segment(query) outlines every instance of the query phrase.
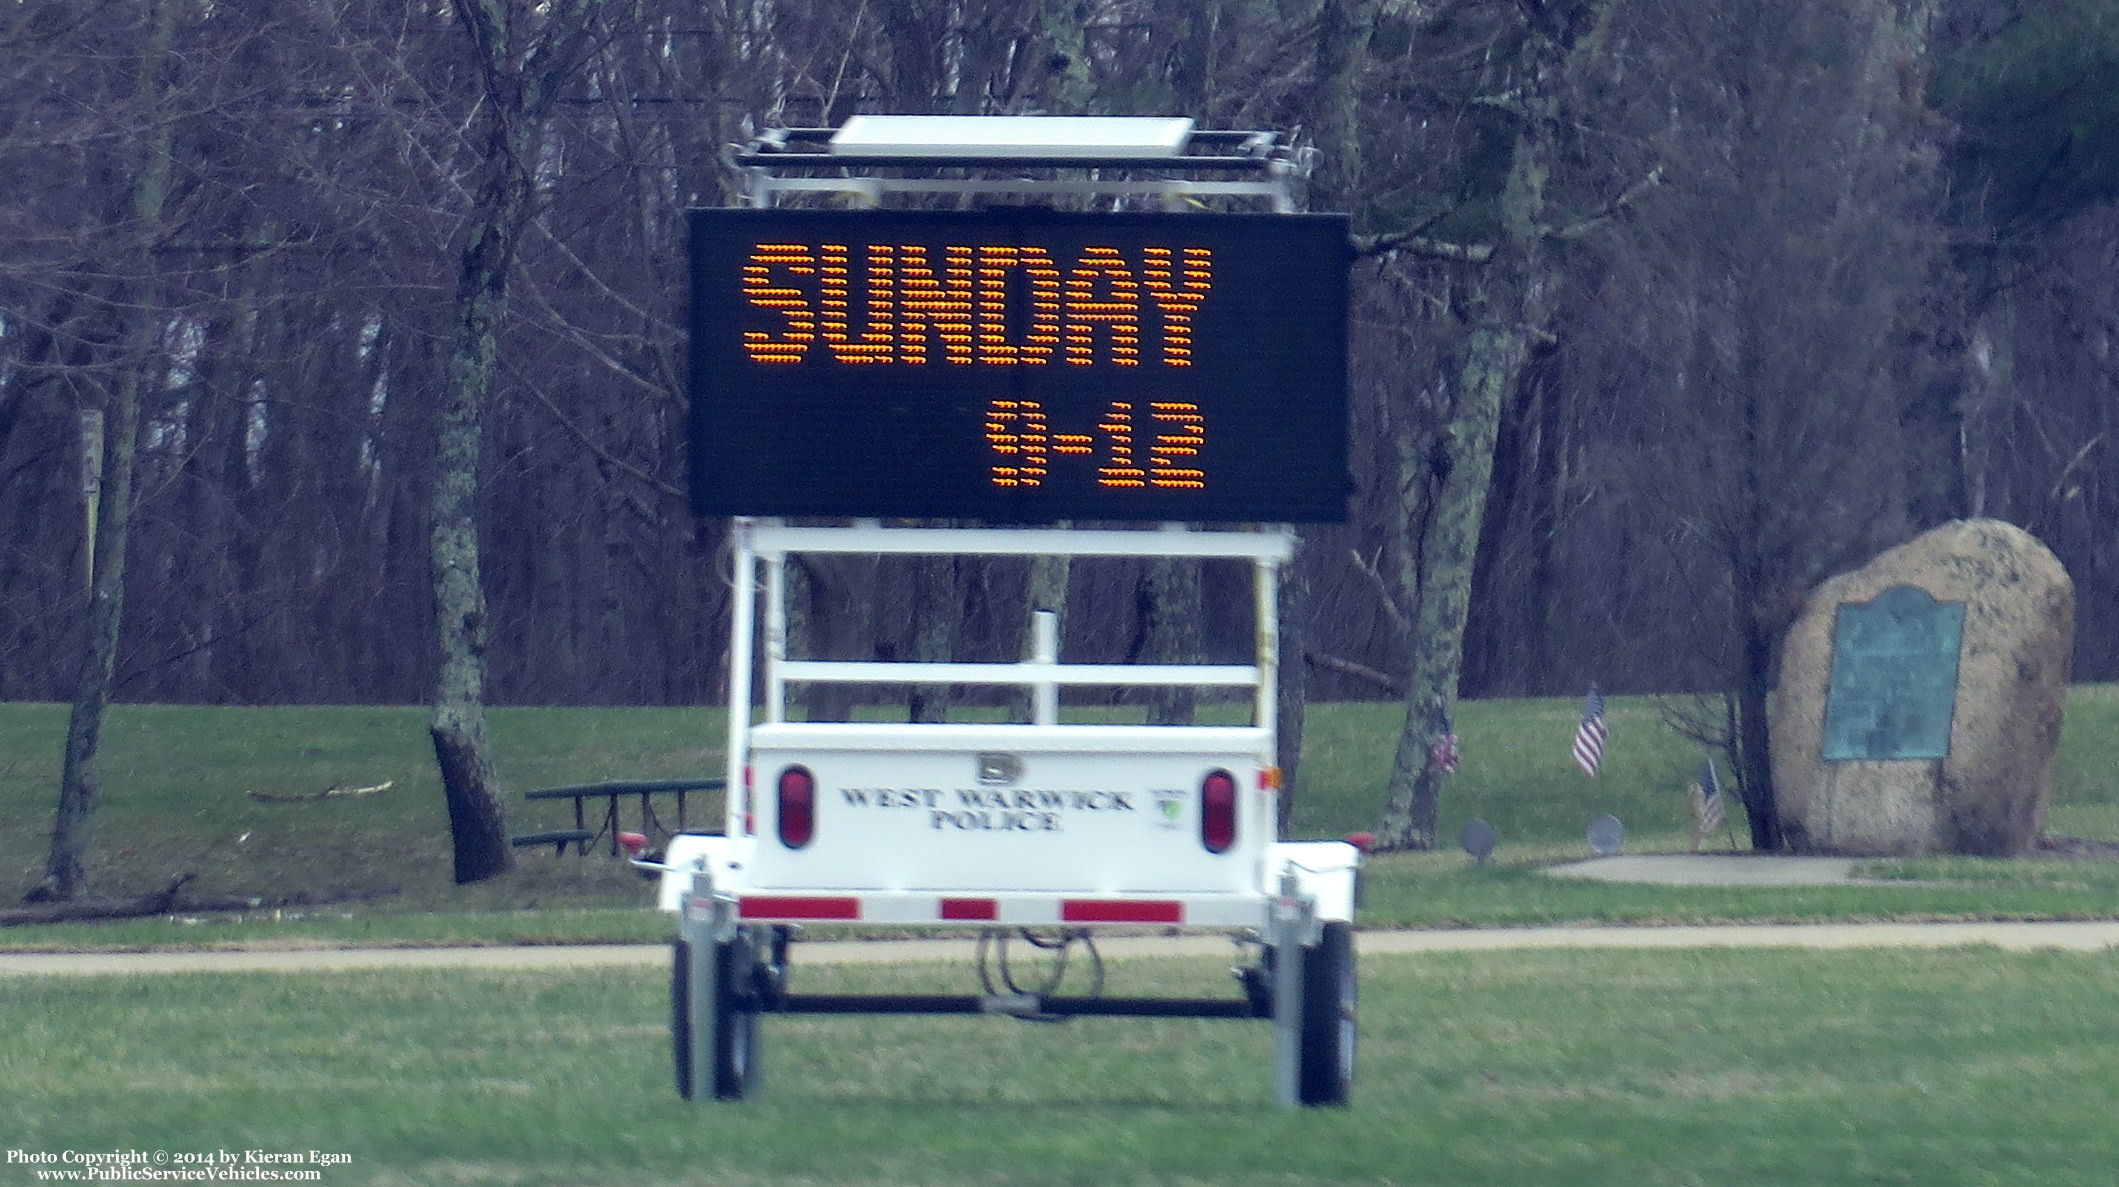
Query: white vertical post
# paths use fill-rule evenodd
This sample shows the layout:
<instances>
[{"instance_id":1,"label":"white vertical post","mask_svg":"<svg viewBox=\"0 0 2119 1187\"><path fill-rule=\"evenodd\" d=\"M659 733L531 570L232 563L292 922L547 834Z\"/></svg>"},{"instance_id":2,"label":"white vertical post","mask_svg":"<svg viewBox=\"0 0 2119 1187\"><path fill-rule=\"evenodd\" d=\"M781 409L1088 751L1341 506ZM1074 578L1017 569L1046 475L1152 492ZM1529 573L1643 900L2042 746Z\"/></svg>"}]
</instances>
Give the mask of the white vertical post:
<instances>
[{"instance_id":1,"label":"white vertical post","mask_svg":"<svg viewBox=\"0 0 2119 1187\"><path fill-rule=\"evenodd\" d=\"M1300 1107L1302 1026L1304 1014L1304 966L1307 955L1304 945L1314 919L1314 902L1303 897L1292 871L1283 871L1277 894L1270 905L1268 941L1274 953L1273 1016L1275 1031L1274 1085L1276 1102L1284 1108Z\"/></svg>"},{"instance_id":2,"label":"white vertical post","mask_svg":"<svg viewBox=\"0 0 2119 1187\"><path fill-rule=\"evenodd\" d=\"M745 771L748 764L747 745L751 711L753 644L757 572L751 520L739 517L731 523L734 551L729 672L727 770L725 793L725 835L731 838L745 836L744 822L750 790L746 784Z\"/></svg>"},{"instance_id":3,"label":"white vertical post","mask_svg":"<svg viewBox=\"0 0 2119 1187\"><path fill-rule=\"evenodd\" d=\"M1260 557L1254 566L1254 592L1258 680L1254 703L1254 724L1267 732L1267 753L1277 755L1277 667L1280 643L1278 622L1280 565L1273 558Z\"/></svg>"},{"instance_id":4,"label":"white vertical post","mask_svg":"<svg viewBox=\"0 0 2119 1187\"><path fill-rule=\"evenodd\" d=\"M764 557L766 613L764 672L766 685L763 698L768 722L777 724L785 721L786 685L781 665L787 657L788 617L786 603L786 559L784 554L771 554Z\"/></svg>"},{"instance_id":5,"label":"white vertical post","mask_svg":"<svg viewBox=\"0 0 2119 1187\"><path fill-rule=\"evenodd\" d=\"M1033 662L1050 665L1058 663L1059 635L1057 614L1049 610L1038 610L1033 613ZM1044 726L1056 724L1058 719L1058 685L1048 674L1033 686L1033 724Z\"/></svg>"}]
</instances>

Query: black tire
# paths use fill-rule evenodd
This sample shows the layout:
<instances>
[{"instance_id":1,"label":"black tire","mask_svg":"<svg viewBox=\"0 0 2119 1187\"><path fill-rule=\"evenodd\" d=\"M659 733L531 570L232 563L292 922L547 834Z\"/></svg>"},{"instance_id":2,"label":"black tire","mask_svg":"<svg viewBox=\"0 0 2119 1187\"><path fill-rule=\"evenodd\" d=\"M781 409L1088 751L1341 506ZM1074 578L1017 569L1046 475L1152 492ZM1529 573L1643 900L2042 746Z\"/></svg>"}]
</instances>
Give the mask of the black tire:
<instances>
[{"instance_id":1,"label":"black tire","mask_svg":"<svg viewBox=\"0 0 2119 1187\"><path fill-rule=\"evenodd\" d=\"M750 992L754 978L755 953L747 936L719 944L714 1010L717 1023L713 1053L715 1097L722 1100L739 1100L749 1095L756 1081L758 1037L758 1014L755 994Z\"/></svg>"},{"instance_id":2,"label":"black tire","mask_svg":"<svg viewBox=\"0 0 2119 1187\"><path fill-rule=\"evenodd\" d=\"M1303 998L1299 1032L1298 1102L1305 1107L1344 1106L1349 1100L1353 1081L1357 1030L1358 989L1351 926L1343 920L1325 923L1317 946L1302 950Z\"/></svg>"},{"instance_id":3,"label":"black tire","mask_svg":"<svg viewBox=\"0 0 2119 1187\"><path fill-rule=\"evenodd\" d=\"M712 1005L716 1022L713 1050L713 1089L716 1099L735 1100L748 1096L756 1082L758 1027L754 1001L735 990L749 978L752 963L749 942L740 939L718 945L717 980ZM692 1057L690 944L680 938L673 943L673 968L671 984L671 1037L677 1095L691 1101L698 1087Z\"/></svg>"}]
</instances>

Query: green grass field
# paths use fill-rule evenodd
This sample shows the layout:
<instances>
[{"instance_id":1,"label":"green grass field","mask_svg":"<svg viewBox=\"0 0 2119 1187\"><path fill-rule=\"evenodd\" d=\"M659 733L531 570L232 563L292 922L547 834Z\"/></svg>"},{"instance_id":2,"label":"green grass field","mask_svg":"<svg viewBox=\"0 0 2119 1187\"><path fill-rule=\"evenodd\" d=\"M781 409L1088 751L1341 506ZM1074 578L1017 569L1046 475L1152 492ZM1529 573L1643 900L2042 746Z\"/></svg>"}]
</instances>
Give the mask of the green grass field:
<instances>
[{"instance_id":1,"label":"green grass field","mask_svg":"<svg viewBox=\"0 0 2119 1187\"><path fill-rule=\"evenodd\" d=\"M39 1181L29 1157L121 1150L245 1158L247 1150L332 1157L315 1181L340 1185L784 1185L1303 1187L1328 1184L1809 1185L2104 1185L2117 1164L2119 955L1964 950L1535 951L1370 957L1363 961L1360 1071L1350 1108L1284 1112L1271 1104L1271 1027L1242 1021L1081 1019L1058 1026L973 1018L767 1018L764 1095L737 1105L680 1102L669 1084L667 974L650 969L0 978L0 1187ZM148 889L191 869L209 894L397 890L359 903L225 915L0 930L0 945L37 948L316 943L472 943L667 938L642 882L608 859L529 853L516 873L477 888L450 886L441 810L417 709L126 707L114 712L95 870L101 893ZM1580 830L1600 810L1628 820L1631 850L1683 847L1680 789L1698 760L1641 702L1614 700L1607 775L1592 785L1567 763L1573 706L1539 701L1467 704L1459 718L1466 758L1445 806L1445 832L1475 813L1495 823L1504 844L1484 867L1455 852L1383 856L1371 864L1367 926L1909 918L2119 918L2119 863L2053 860L1878 862L1879 885L1771 890L1618 886L1548 879L1538 866L1588 855ZM711 764L712 713L677 710L503 710L494 714L496 753L510 793L541 784L691 773ZM1371 823L1397 713L1380 706L1323 706L1313 717L1297 832L1324 836ZM0 705L0 866L26 888L42 864L62 709ZM2056 781L2055 831L2114 840L2119 689L2077 689ZM968 966L802 966L799 990L975 992ZM1230 993L1225 962L1156 958L1112 965L1111 994ZM375 795L278 804L249 797L387 782ZM517 831L560 825L563 808L514 802Z\"/></svg>"},{"instance_id":2,"label":"green grass field","mask_svg":"<svg viewBox=\"0 0 2119 1187\"><path fill-rule=\"evenodd\" d=\"M650 970L511 974L456 972L10 979L0 1043L0 1147L22 1150L319 1151L348 1157L320 1178L331 1185L812 1185L1300 1187L1326 1184L1875 1185L2107 1184L2119 1157L2119 1047L2108 1041L2119 1000L2119 956L1964 951L1549 952L1373 958L1363 963L1360 1074L1350 1108L1283 1112L1270 1103L1271 1028L1245 1022L1108 1020L1053 1026L994 1019L767 1019L763 1096L738 1104L683 1103L668 1083L665 984ZM797 970L807 988L967 990L968 972L929 965ZM1148 959L1114 967L1113 992L1195 992L1227 978L1211 961ZM0 1185L35 1182L27 1167L0 1165Z\"/></svg>"},{"instance_id":3,"label":"green grass field","mask_svg":"<svg viewBox=\"0 0 2119 1187\"><path fill-rule=\"evenodd\" d=\"M421 710L414 707L271 707L117 706L105 733L105 789L89 861L92 893L111 895L153 891L181 872L197 875L187 892L312 900L241 915L0 930L0 946L121 946L286 940L425 943L662 939L668 923L645 908L649 891L627 867L604 856L554 858L549 850L524 851L521 869L485 884L458 888L450 882L446 824ZM1443 836L1474 815L1492 822L1502 841L1490 865L1475 866L1456 850L1378 858L1369 869L1366 927L1900 917L2105 919L2119 914L2119 863L2050 861L1878 863L1872 871L1900 885L1781 890L1615 886L1554 880L1535 873L1541 865L1590 855L1582 833L1591 817L1609 811L1627 823L1629 852L1682 850L1688 843L1683 791L1701 760L1644 699L1613 698L1605 774L1587 781L1567 758L1577 707L1571 700L1467 702L1458 715L1464 762L1445 793ZM616 778L673 777L718 772L721 714L710 709L497 709L491 717L495 755L514 832L570 825L570 805L521 801L528 787ZM1373 703L1314 706L1294 808L1295 836L1334 836L1374 826L1401 709ZM28 888L42 872L66 710L53 704L0 704L0 902ZM2075 688L2055 776L2053 830L2065 834L2119 841L2119 685ZM376 794L284 803L251 795L295 796L389 783ZM1728 848L1740 834L1735 826L1714 841Z\"/></svg>"}]
</instances>

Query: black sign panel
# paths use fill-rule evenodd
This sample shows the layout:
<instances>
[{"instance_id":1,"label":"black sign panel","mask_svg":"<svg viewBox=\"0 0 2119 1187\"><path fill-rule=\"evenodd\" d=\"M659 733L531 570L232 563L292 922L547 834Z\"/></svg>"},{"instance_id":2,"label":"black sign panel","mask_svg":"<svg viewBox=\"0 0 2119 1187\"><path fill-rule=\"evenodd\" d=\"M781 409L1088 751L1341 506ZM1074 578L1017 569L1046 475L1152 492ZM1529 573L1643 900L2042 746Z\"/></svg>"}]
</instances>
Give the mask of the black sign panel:
<instances>
[{"instance_id":1,"label":"black sign panel","mask_svg":"<svg viewBox=\"0 0 2119 1187\"><path fill-rule=\"evenodd\" d=\"M958 518L1013 523L1089 520L1312 522L1345 519L1347 223L1340 215L1082 214L1035 209L964 212L745 210L692 211L691 492L699 514Z\"/></svg>"}]
</instances>

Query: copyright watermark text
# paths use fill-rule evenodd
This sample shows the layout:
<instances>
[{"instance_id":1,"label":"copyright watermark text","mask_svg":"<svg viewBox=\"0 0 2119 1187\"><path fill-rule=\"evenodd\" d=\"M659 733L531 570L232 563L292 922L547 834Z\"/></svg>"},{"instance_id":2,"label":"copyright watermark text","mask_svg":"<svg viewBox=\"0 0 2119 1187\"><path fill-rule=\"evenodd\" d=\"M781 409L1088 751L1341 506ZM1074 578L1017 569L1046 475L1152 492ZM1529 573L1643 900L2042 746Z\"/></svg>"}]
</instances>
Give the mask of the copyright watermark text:
<instances>
[{"instance_id":1,"label":"copyright watermark text","mask_svg":"<svg viewBox=\"0 0 2119 1187\"><path fill-rule=\"evenodd\" d=\"M34 1182L321 1182L324 1168L351 1164L350 1154L313 1149L288 1151L257 1149L170 1150L158 1149L131 1149L40 1151L9 1149L0 1158L0 1165L31 1173Z\"/></svg>"}]
</instances>

